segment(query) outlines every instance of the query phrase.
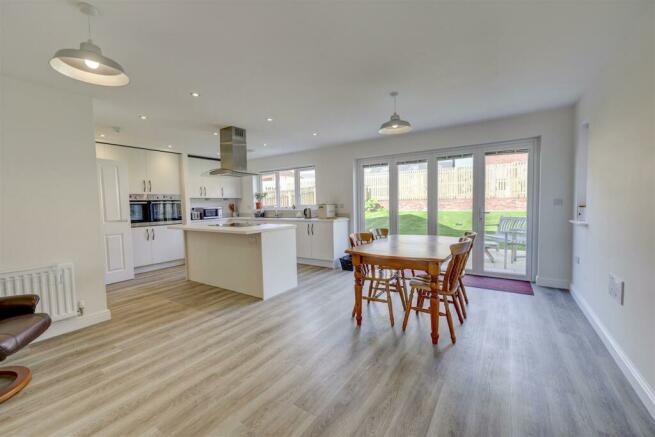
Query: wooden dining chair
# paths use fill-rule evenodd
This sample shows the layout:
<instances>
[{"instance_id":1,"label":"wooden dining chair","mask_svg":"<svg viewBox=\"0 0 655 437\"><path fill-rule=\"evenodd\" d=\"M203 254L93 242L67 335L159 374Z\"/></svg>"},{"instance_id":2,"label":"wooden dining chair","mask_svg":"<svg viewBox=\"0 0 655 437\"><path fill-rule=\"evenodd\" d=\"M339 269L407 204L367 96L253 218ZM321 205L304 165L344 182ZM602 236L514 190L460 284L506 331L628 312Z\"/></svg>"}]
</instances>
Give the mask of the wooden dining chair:
<instances>
[{"instance_id":1,"label":"wooden dining chair","mask_svg":"<svg viewBox=\"0 0 655 437\"><path fill-rule=\"evenodd\" d=\"M467 306L469 302L464 282L464 277L466 273L466 266L473 250L476 238L478 234L475 232L469 231L464 232L464 238L469 238L471 241L471 245L467 254L466 259L464 263L464 269L459 279L460 291L461 291L460 296L463 297L465 303ZM464 305L462 303L462 309L464 313L464 317L466 318L466 310Z\"/></svg>"},{"instance_id":2,"label":"wooden dining chair","mask_svg":"<svg viewBox=\"0 0 655 437\"><path fill-rule=\"evenodd\" d=\"M375 239L386 238L388 237L390 232L388 228L372 228L370 231L374 236Z\"/></svg>"},{"instance_id":3,"label":"wooden dining chair","mask_svg":"<svg viewBox=\"0 0 655 437\"><path fill-rule=\"evenodd\" d=\"M447 269L442 278L438 280L436 292L431 291L430 282L417 278L410 280L410 292L404 317L403 324L403 332L407 325L409 316L412 310L419 312L429 313L433 322L438 324L440 316L445 316L448 323L452 343L456 344L456 338L450 305L454 305L459 317L460 323L463 323L459 301L457 294L459 290L459 279L466 264L466 257L472 243L471 239L465 238L461 241L450 246L451 256ZM426 299L436 299L436 307L432 305L428 308L423 308L423 301ZM416 293L417 299L417 306L412 306L413 298ZM440 311L442 301L444 305L444 312Z\"/></svg>"},{"instance_id":4,"label":"wooden dining chair","mask_svg":"<svg viewBox=\"0 0 655 437\"><path fill-rule=\"evenodd\" d=\"M396 270L380 268L372 265L362 265L362 273L363 285L369 280L368 295L361 298L367 301L367 303L376 302L387 303L388 307L391 326L394 326L394 319L392 299L391 293L394 291L399 293L403 309L406 309L406 291ZM374 235L370 232L363 232L361 233L352 233L349 238L352 247L373 243ZM354 307L351 315L354 317L356 312Z\"/></svg>"}]
</instances>

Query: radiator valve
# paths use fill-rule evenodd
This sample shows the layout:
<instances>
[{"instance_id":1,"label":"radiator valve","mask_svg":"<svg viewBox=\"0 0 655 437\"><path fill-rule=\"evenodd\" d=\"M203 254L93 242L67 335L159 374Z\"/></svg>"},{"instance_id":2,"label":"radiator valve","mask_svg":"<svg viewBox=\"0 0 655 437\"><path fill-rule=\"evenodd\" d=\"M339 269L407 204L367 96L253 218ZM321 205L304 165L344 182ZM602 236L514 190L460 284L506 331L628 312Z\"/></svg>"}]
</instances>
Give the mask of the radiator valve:
<instances>
[{"instance_id":1,"label":"radiator valve","mask_svg":"<svg viewBox=\"0 0 655 437\"><path fill-rule=\"evenodd\" d=\"M85 305L85 302L82 300L81 299L78 303L78 313L81 317L84 313Z\"/></svg>"}]
</instances>

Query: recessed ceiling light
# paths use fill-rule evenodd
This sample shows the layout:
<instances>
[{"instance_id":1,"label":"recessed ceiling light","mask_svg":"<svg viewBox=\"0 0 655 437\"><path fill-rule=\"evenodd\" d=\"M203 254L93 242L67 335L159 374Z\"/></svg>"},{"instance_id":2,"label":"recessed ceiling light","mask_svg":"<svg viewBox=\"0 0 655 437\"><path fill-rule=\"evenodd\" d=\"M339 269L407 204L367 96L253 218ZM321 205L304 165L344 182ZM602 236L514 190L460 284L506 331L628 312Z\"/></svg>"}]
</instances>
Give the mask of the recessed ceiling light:
<instances>
[{"instance_id":1,"label":"recessed ceiling light","mask_svg":"<svg viewBox=\"0 0 655 437\"><path fill-rule=\"evenodd\" d=\"M146 120L147 118L147 116L145 115L139 115L139 118L142 120Z\"/></svg>"},{"instance_id":2,"label":"recessed ceiling light","mask_svg":"<svg viewBox=\"0 0 655 437\"><path fill-rule=\"evenodd\" d=\"M218 136L220 134L217 132L213 132L214 137L215 136Z\"/></svg>"},{"instance_id":3,"label":"recessed ceiling light","mask_svg":"<svg viewBox=\"0 0 655 437\"><path fill-rule=\"evenodd\" d=\"M266 147L267 147L267 143L263 143L263 146Z\"/></svg>"},{"instance_id":4,"label":"recessed ceiling light","mask_svg":"<svg viewBox=\"0 0 655 437\"><path fill-rule=\"evenodd\" d=\"M314 136L318 136L318 134L319 133L315 132L311 134Z\"/></svg>"},{"instance_id":5,"label":"recessed ceiling light","mask_svg":"<svg viewBox=\"0 0 655 437\"><path fill-rule=\"evenodd\" d=\"M273 120L273 118L269 117L265 120L268 122L272 122Z\"/></svg>"},{"instance_id":6,"label":"recessed ceiling light","mask_svg":"<svg viewBox=\"0 0 655 437\"><path fill-rule=\"evenodd\" d=\"M105 134L101 133L99 136L102 138L105 138Z\"/></svg>"},{"instance_id":7,"label":"recessed ceiling light","mask_svg":"<svg viewBox=\"0 0 655 437\"><path fill-rule=\"evenodd\" d=\"M197 92L190 92L190 95L193 97L198 97L201 95Z\"/></svg>"},{"instance_id":8,"label":"recessed ceiling light","mask_svg":"<svg viewBox=\"0 0 655 437\"><path fill-rule=\"evenodd\" d=\"M171 145L167 145L167 148L171 149L173 146Z\"/></svg>"},{"instance_id":9,"label":"recessed ceiling light","mask_svg":"<svg viewBox=\"0 0 655 437\"><path fill-rule=\"evenodd\" d=\"M220 156L220 152L217 152L217 156Z\"/></svg>"}]
</instances>

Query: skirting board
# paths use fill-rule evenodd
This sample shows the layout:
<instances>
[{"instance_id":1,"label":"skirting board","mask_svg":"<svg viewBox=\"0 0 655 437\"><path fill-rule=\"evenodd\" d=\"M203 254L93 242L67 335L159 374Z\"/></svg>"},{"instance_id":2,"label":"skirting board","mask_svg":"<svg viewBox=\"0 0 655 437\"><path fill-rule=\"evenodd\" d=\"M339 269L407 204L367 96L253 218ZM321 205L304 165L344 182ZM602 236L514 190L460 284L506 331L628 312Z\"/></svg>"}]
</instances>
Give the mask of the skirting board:
<instances>
[{"instance_id":1,"label":"skirting board","mask_svg":"<svg viewBox=\"0 0 655 437\"><path fill-rule=\"evenodd\" d=\"M297 259L297 263L300 264L311 265L313 266L329 268L334 269L336 268L336 262L334 261L329 261L313 259L303 258L298 257Z\"/></svg>"},{"instance_id":2,"label":"skirting board","mask_svg":"<svg viewBox=\"0 0 655 437\"><path fill-rule=\"evenodd\" d=\"M570 285L568 281L560 279L547 278L537 275L536 280L536 284L540 286L544 286L544 287L561 289L568 290Z\"/></svg>"},{"instance_id":3,"label":"skirting board","mask_svg":"<svg viewBox=\"0 0 655 437\"><path fill-rule=\"evenodd\" d=\"M37 342L71 332L96 324L106 321L111 320L111 311L108 309L97 312L63 320L53 323L47 331L41 336L34 341Z\"/></svg>"},{"instance_id":4,"label":"skirting board","mask_svg":"<svg viewBox=\"0 0 655 437\"><path fill-rule=\"evenodd\" d=\"M581 295L575 291L573 284L570 284L569 288L572 296L579 307L607 348L615 361L653 418L655 419L655 392L638 370L616 341L610 334Z\"/></svg>"},{"instance_id":5,"label":"skirting board","mask_svg":"<svg viewBox=\"0 0 655 437\"><path fill-rule=\"evenodd\" d=\"M185 259L179 259L181 260L176 260L162 263L149 265L134 268L135 275L136 274L153 271L171 267L179 266L185 264Z\"/></svg>"}]
</instances>

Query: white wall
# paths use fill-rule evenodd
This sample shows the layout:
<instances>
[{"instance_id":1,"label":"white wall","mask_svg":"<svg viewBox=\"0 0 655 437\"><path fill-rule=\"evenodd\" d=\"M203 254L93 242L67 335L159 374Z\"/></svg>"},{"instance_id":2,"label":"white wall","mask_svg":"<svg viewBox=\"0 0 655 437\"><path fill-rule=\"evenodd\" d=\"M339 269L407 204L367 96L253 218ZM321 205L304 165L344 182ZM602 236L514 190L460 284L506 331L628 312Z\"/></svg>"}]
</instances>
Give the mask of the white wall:
<instances>
[{"instance_id":1,"label":"white wall","mask_svg":"<svg viewBox=\"0 0 655 437\"><path fill-rule=\"evenodd\" d=\"M537 274L537 282L547 285L568 288L571 266L571 230L568 220L572 218L573 186L573 175L574 109L572 106L532 113L514 117L413 133L391 137L380 137L373 140L330 147L292 154L251 160L248 168L257 171L289 167L315 165L318 203L329 203L344 204L338 211L354 218L354 168L356 159L402 153L535 137L541 137L539 212L539 238ZM553 204L553 199L563 199L563 206L557 206Z\"/></svg>"},{"instance_id":2,"label":"white wall","mask_svg":"<svg viewBox=\"0 0 655 437\"><path fill-rule=\"evenodd\" d=\"M48 335L109 318L103 276L104 256L102 246L95 157L93 112L91 99L86 96L64 93L54 89L0 75L1 102L0 165L0 271L9 271L67 261L74 262L78 298L86 301L85 317L63 321L50 328Z\"/></svg>"},{"instance_id":3,"label":"white wall","mask_svg":"<svg viewBox=\"0 0 655 437\"><path fill-rule=\"evenodd\" d=\"M615 47L608 47L610 57L606 66L588 88L577 106L576 121L578 128L585 122L589 122L587 169L587 212L589 228L576 227L574 231L574 255L580 258L580 264L573 262L572 292L606 342L651 412L655 417L655 261L655 66L655 14L652 3L644 3L640 21L635 22L629 34L618 40ZM622 307L608 295L608 277L611 272L625 280L625 301Z\"/></svg>"}]
</instances>

